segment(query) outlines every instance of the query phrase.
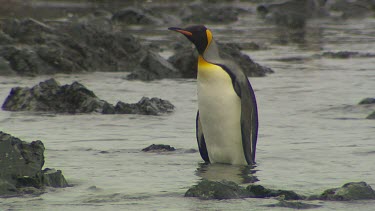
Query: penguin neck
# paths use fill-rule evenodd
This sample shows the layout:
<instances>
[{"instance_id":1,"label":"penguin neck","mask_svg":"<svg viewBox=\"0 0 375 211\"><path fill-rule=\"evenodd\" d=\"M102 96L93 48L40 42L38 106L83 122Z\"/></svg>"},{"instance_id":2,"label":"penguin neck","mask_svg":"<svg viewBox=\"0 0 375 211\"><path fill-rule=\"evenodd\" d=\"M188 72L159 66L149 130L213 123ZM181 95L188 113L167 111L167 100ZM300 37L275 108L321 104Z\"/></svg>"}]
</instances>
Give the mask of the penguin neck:
<instances>
[{"instance_id":1,"label":"penguin neck","mask_svg":"<svg viewBox=\"0 0 375 211\"><path fill-rule=\"evenodd\" d=\"M218 47L215 41L212 39L210 43L209 43L207 47L201 56L204 60L210 63L220 63L221 59L222 60L219 55L219 52Z\"/></svg>"}]
</instances>

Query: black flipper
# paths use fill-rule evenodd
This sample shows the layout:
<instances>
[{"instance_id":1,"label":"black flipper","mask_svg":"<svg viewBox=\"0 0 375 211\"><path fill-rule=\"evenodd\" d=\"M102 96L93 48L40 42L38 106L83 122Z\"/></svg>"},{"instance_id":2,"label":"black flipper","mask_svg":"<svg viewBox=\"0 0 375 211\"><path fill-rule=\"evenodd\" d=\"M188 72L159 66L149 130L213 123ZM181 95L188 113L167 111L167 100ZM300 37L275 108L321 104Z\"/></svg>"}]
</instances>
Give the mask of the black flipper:
<instances>
[{"instance_id":1,"label":"black flipper","mask_svg":"<svg viewBox=\"0 0 375 211\"><path fill-rule=\"evenodd\" d=\"M201 156L204 161L209 163L210 162L209 159L208 152L207 150L204 136L201 123L199 117L199 111L197 112L196 121L196 136L198 144L199 150Z\"/></svg>"}]
</instances>

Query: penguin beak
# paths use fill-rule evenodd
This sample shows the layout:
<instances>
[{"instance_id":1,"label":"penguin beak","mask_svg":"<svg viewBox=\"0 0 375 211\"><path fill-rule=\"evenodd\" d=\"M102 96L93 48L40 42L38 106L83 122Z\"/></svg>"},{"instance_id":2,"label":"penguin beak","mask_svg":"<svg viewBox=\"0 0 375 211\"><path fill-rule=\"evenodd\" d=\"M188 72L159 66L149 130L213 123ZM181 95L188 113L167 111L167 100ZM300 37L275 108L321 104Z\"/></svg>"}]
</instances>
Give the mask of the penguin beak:
<instances>
[{"instance_id":1,"label":"penguin beak","mask_svg":"<svg viewBox=\"0 0 375 211\"><path fill-rule=\"evenodd\" d=\"M175 27L170 27L167 29L178 32L187 36L190 37L193 35L192 33L188 31L181 28Z\"/></svg>"}]
</instances>

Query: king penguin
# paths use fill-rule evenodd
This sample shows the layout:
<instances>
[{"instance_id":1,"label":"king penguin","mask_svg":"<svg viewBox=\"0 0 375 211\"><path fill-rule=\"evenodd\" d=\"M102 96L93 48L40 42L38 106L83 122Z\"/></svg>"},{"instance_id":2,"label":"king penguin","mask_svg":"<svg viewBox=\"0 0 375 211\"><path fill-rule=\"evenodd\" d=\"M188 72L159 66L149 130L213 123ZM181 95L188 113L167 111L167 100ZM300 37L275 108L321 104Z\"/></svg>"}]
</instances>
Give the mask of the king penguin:
<instances>
[{"instance_id":1,"label":"king penguin","mask_svg":"<svg viewBox=\"0 0 375 211\"><path fill-rule=\"evenodd\" d=\"M198 59L197 87L198 103L198 110L196 118L196 136L199 148L200 154L203 160L209 163L221 163L237 165L250 165L255 164L255 156L258 131L258 114L255 94L248 79L241 69L235 66L233 62L225 60L220 57L218 48L211 31L203 25L197 25L184 28L170 27L169 30L179 32L189 39L195 46L199 54Z\"/></svg>"}]
</instances>

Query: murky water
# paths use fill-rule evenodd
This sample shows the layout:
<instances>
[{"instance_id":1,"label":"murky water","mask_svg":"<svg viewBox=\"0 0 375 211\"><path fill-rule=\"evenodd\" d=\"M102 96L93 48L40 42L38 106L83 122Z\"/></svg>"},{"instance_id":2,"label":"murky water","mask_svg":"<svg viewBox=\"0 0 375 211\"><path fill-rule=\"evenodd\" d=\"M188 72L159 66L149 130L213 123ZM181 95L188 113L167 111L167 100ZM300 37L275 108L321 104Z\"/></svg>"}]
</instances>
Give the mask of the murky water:
<instances>
[{"instance_id":1,"label":"murky water","mask_svg":"<svg viewBox=\"0 0 375 211\"><path fill-rule=\"evenodd\" d=\"M175 113L163 116L113 115L87 114L83 115L63 115L0 111L0 129L25 141L42 140L45 145L46 167L60 168L72 187L61 189L49 189L48 193L38 196L0 199L0 210L200 210L271 210L263 205L275 203L275 199L249 199L214 201L203 201L183 196L187 189L204 177L217 180L226 179L241 182L244 178L240 177L241 168L234 166L212 165L202 169L199 152L192 153L190 149L196 149L195 130L195 117L197 106L196 80L164 80L151 82L129 81L124 79L125 73L95 73L78 75L58 75L54 77L62 84L79 81L96 93L98 97L113 103L118 101L137 102L142 96L157 97L169 100L176 106ZM220 41L252 41L266 45L268 50L246 52L257 62L274 69L275 73L263 78L250 78L258 100L260 124L260 136L258 142L256 175L260 184L267 187L293 190L302 194L317 194L328 188L337 187L349 181L365 181L375 188L375 121L364 119L375 107L355 106L362 98L375 96L375 58L340 59L318 58L299 61L282 62L275 59L298 56L307 57L326 51L337 51L344 50L375 53L375 19L353 20L342 22L318 21L309 23L303 42L294 43L287 40L288 45L281 45L279 40L288 38L275 27L262 25L259 20L245 17L230 27L215 25L211 26ZM13 86L31 86L51 77L47 76L31 77L0 77L0 100L4 100ZM342 202L325 202L315 201L311 203L324 205L319 210L374 210L374 201ZM145 153L140 150L153 143L167 144L177 147L177 151L163 154ZM157 38L139 31L133 31L145 39L161 39L164 43L177 37L161 28L157 32ZM162 54L169 55L170 51Z\"/></svg>"}]
</instances>

